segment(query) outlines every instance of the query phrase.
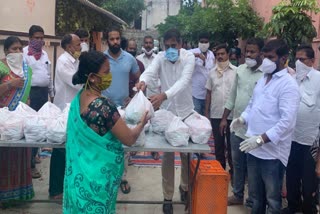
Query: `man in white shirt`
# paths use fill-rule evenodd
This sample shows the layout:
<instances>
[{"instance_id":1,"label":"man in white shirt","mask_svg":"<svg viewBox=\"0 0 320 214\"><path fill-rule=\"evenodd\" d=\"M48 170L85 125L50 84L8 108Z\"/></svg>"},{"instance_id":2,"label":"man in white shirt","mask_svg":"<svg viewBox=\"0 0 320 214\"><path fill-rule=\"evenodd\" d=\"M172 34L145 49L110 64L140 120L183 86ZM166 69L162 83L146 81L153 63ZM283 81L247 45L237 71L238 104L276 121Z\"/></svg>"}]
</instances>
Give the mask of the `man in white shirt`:
<instances>
[{"instance_id":1,"label":"man in white shirt","mask_svg":"<svg viewBox=\"0 0 320 214\"><path fill-rule=\"evenodd\" d=\"M245 63L239 66L236 71L236 77L229 97L226 103L220 126L220 133L223 134L228 124L227 119L230 113L233 112L233 118L238 118L247 106L252 95L254 87L263 74L259 69L262 62L261 55L261 51L264 45L263 39L257 38L249 38L247 42L245 50ZM245 135L246 131L245 126L244 128L236 131L230 130L232 132L230 137L233 166L233 195L228 198L228 205L242 205L244 197L244 190L246 177L247 167L246 161L247 155L239 150L240 143L246 139ZM251 200L249 197L246 201L247 206L251 206Z\"/></svg>"},{"instance_id":2,"label":"man in white shirt","mask_svg":"<svg viewBox=\"0 0 320 214\"><path fill-rule=\"evenodd\" d=\"M207 90L206 96L205 109L205 116L211 120L212 130L214 138L216 160L220 162L221 166L226 170L226 149L227 151L227 160L230 167L230 173L232 176L232 160L231 156L230 135L230 131L229 126L231 122L232 118L232 114L229 115L227 119L228 123L224 133L221 134L219 130L219 125L221 121L224 109L226 103L232 88L236 75L236 67L230 63L228 54L229 50L225 44L221 44L216 47L216 53L217 63L216 67L211 70L209 77L205 86Z\"/></svg>"},{"instance_id":3,"label":"man in white shirt","mask_svg":"<svg viewBox=\"0 0 320 214\"><path fill-rule=\"evenodd\" d=\"M144 52L136 57L137 59L138 60L143 63L145 70L151 64L156 55L153 50L154 48L154 40L152 36L147 35L147 36L144 37L143 49L142 47L142 51ZM161 93L160 92L160 81L158 77L157 80L152 81L148 87L146 93L147 97L149 97L155 94ZM158 160L160 157L159 153L157 152L151 152L151 156L156 160Z\"/></svg>"},{"instance_id":4,"label":"man in white shirt","mask_svg":"<svg viewBox=\"0 0 320 214\"><path fill-rule=\"evenodd\" d=\"M144 65L145 69L146 68L151 64L153 60L156 56L156 55L153 51L154 45L154 41L153 37L148 35L149 36L145 36L143 42L144 40L142 51L144 52L136 57L136 58L141 61Z\"/></svg>"},{"instance_id":5,"label":"man in white shirt","mask_svg":"<svg viewBox=\"0 0 320 214\"><path fill-rule=\"evenodd\" d=\"M201 33L199 36L199 41L198 48L193 49L189 50L195 55L196 59L196 63L194 72L192 78L192 91L193 101L195 108L195 112L196 110L199 114L204 115L206 92L206 90L205 85L208 79L210 70L215 66L215 57L212 51L208 50L209 46L210 46L209 39L209 33Z\"/></svg>"},{"instance_id":6,"label":"man in white shirt","mask_svg":"<svg viewBox=\"0 0 320 214\"><path fill-rule=\"evenodd\" d=\"M150 66L156 55L153 50L154 48L154 41L153 37L148 35L149 36L145 36L144 39L143 47L142 49L143 53L137 56L136 58L142 62L144 66L145 69ZM161 93L160 92L160 83L161 85L159 78L152 80L152 82L150 82L146 91L147 98L153 95Z\"/></svg>"},{"instance_id":7,"label":"man in white shirt","mask_svg":"<svg viewBox=\"0 0 320 214\"><path fill-rule=\"evenodd\" d=\"M175 29L170 29L164 35L164 39L165 51L159 53L151 64L140 77L140 82L135 86L141 90L145 90L153 79L160 78L161 86L161 93L151 96L150 99L155 109L161 108L169 110L175 115L184 118L191 114L194 108L192 97L191 79L195 64L195 56L190 52L181 48L181 37L180 32ZM164 198L165 201L172 201L174 190L174 153L164 153L162 164L162 182ZM181 177L179 190L180 190L181 201L185 201L187 197L188 186L187 179L188 176L187 155L183 153L180 153L181 161ZM166 214L173 214L173 209L172 204L163 204L163 212Z\"/></svg>"},{"instance_id":8,"label":"man in white shirt","mask_svg":"<svg viewBox=\"0 0 320 214\"><path fill-rule=\"evenodd\" d=\"M73 34L68 34L63 37L61 42L61 46L64 50L64 53L60 55L58 59L56 65L55 80L56 96L55 94L54 104L58 106L62 110L65 108L67 103L70 103L82 87L82 85L73 85L72 81L73 75L77 72L79 63L78 59L81 53L80 39L77 35ZM49 192L50 197L57 199L62 198L64 177L65 167L65 149L53 149L50 165Z\"/></svg>"},{"instance_id":9,"label":"man in white shirt","mask_svg":"<svg viewBox=\"0 0 320 214\"><path fill-rule=\"evenodd\" d=\"M78 29L73 33L76 35L80 38L81 44L80 43L81 48L81 52L86 52L90 50L90 36L87 30L83 29L84 28L80 28Z\"/></svg>"},{"instance_id":10,"label":"man in white shirt","mask_svg":"<svg viewBox=\"0 0 320 214\"><path fill-rule=\"evenodd\" d=\"M296 126L294 130L293 139L289 158L286 173L286 181L287 193L288 207L283 210L283 213L294 214L292 213L300 212L314 214L318 213L317 210L316 204L317 178L315 172L316 163L311 154L310 148L317 139L318 141L320 122L320 89L319 85L320 81L320 72L313 68L315 54L313 48L308 45L300 45L296 51L296 77L300 90L301 98L297 118Z\"/></svg>"},{"instance_id":11,"label":"man in white shirt","mask_svg":"<svg viewBox=\"0 0 320 214\"><path fill-rule=\"evenodd\" d=\"M249 153L247 157L248 175L249 193L253 203L252 210L253 214L265 213L267 204L267 213L280 213L282 203L281 190L284 172L287 163L290 150L293 131L295 126L297 111L299 106L300 96L299 89L295 79L290 76L285 65L289 52L289 48L283 40L277 39L268 42L262 50L264 58L260 70L265 74L257 83L252 96L246 109L239 118L232 121L231 130L236 130L246 123L248 127L246 134L247 139L240 144L240 150L244 152Z\"/></svg>"},{"instance_id":12,"label":"man in white shirt","mask_svg":"<svg viewBox=\"0 0 320 214\"><path fill-rule=\"evenodd\" d=\"M48 101L48 96L50 96L50 100L53 101L54 94L53 83L51 73L51 63L46 52L42 48L44 44L44 31L42 27L37 25L32 25L29 29L29 45L23 48L23 53L25 61L32 70L32 77L30 95L30 107L37 111ZM37 158L38 148L32 148L32 157L31 161L32 175L33 178L37 178L41 177L41 173L37 170L35 165L37 161L41 161Z\"/></svg>"}]
</instances>

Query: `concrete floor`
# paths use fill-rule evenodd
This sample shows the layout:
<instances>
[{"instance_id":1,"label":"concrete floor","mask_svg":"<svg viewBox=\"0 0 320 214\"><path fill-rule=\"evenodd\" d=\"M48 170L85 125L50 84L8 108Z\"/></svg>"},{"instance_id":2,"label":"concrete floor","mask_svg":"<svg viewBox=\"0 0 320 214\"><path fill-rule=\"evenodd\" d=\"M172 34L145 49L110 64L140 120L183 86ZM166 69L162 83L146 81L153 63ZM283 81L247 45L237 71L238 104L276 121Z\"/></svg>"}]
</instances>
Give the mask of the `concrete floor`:
<instances>
[{"instance_id":1,"label":"concrete floor","mask_svg":"<svg viewBox=\"0 0 320 214\"><path fill-rule=\"evenodd\" d=\"M134 166L130 166L127 174L127 178L131 186L131 192L126 195L119 191L118 200L150 200L161 201L163 200L161 183L161 168L146 168L148 167L139 168ZM46 213L55 214L61 214L61 205L54 203L25 203L27 204L22 204L10 209L0 210L0 214L48 214ZM49 168L50 158L42 159L42 163L37 165L37 167L42 173L42 178L38 179L34 179L35 199L48 199ZM162 214L162 205L135 205L117 204L117 214ZM243 214L247 213L246 209L242 206L233 206L228 208L228 214ZM176 171L176 175L175 179L176 183L176 189L173 200L178 201L179 195L178 188L180 175L180 171L179 167ZM183 214L185 213L183 205L174 205L174 214ZM229 187L229 195L231 195L230 189Z\"/></svg>"}]
</instances>

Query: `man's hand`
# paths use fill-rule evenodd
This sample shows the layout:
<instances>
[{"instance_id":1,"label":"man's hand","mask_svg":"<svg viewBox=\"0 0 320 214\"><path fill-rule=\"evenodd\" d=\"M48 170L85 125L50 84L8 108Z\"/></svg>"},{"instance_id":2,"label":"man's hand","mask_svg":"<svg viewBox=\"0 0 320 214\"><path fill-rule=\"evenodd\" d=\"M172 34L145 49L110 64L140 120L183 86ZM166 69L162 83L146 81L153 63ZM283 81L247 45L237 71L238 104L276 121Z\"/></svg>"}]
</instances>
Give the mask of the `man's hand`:
<instances>
[{"instance_id":1,"label":"man's hand","mask_svg":"<svg viewBox=\"0 0 320 214\"><path fill-rule=\"evenodd\" d=\"M155 110L159 109L159 108L161 105L163 101L167 99L167 97L165 93L160 93L162 94L157 94L150 97L150 101L152 104Z\"/></svg>"},{"instance_id":2,"label":"man's hand","mask_svg":"<svg viewBox=\"0 0 320 214\"><path fill-rule=\"evenodd\" d=\"M221 136L225 135L223 134L226 133L227 128L228 124L226 119L222 119L219 126L220 134Z\"/></svg>"},{"instance_id":3,"label":"man's hand","mask_svg":"<svg viewBox=\"0 0 320 214\"><path fill-rule=\"evenodd\" d=\"M231 122L230 127L230 132L234 132L241 128L243 125L244 127L245 121L242 117L239 117L235 119Z\"/></svg>"},{"instance_id":4,"label":"man's hand","mask_svg":"<svg viewBox=\"0 0 320 214\"><path fill-rule=\"evenodd\" d=\"M194 53L194 56L199 58L204 61L206 60L204 59L206 59L204 54L200 53Z\"/></svg>"},{"instance_id":5,"label":"man's hand","mask_svg":"<svg viewBox=\"0 0 320 214\"><path fill-rule=\"evenodd\" d=\"M261 136L254 136L240 143L240 147L239 148L242 152L246 152L246 153L263 145L264 143L264 142Z\"/></svg>"},{"instance_id":6,"label":"man's hand","mask_svg":"<svg viewBox=\"0 0 320 214\"><path fill-rule=\"evenodd\" d=\"M140 90L145 91L146 89L146 85L144 81L142 81L137 83L136 82L135 86L138 91Z\"/></svg>"}]
</instances>

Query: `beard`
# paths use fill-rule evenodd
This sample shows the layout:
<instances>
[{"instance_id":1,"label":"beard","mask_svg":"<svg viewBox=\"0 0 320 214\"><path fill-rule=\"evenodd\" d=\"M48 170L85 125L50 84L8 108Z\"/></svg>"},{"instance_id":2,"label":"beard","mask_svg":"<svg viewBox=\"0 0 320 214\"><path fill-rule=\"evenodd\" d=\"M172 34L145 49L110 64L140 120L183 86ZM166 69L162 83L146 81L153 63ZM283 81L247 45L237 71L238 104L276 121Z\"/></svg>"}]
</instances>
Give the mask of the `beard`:
<instances>
[{"instance_id":1,"label":"beard","mask_svg":"<svg viewBox=\"0 0 320 214\"><path fill-rule=\"evenodd\" d=\"M116 54L120 51L120 45L113 45L112 47L112 45L108 43L109 49L111 52L111 53Z\"/></svg>"}]
</instances>

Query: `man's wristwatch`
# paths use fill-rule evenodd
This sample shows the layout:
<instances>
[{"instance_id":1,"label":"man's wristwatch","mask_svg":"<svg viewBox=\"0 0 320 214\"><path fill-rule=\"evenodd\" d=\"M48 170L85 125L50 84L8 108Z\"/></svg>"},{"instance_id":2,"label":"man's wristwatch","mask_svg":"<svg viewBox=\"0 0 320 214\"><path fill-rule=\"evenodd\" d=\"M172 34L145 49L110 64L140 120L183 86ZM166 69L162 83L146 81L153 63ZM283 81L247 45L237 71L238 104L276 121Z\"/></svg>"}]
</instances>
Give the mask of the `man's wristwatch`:
<instances>
[{"instance_id":1,"label":"man's wristwatch","mask_svg":"<svg viewBox=\"0 0 320 214\"><path fill-rule=\"evenodd\" d=\"M264 142L261 136L260 136L256 139L256 143L260 146L264 144Z\"/></svg>"}]
</instances>

